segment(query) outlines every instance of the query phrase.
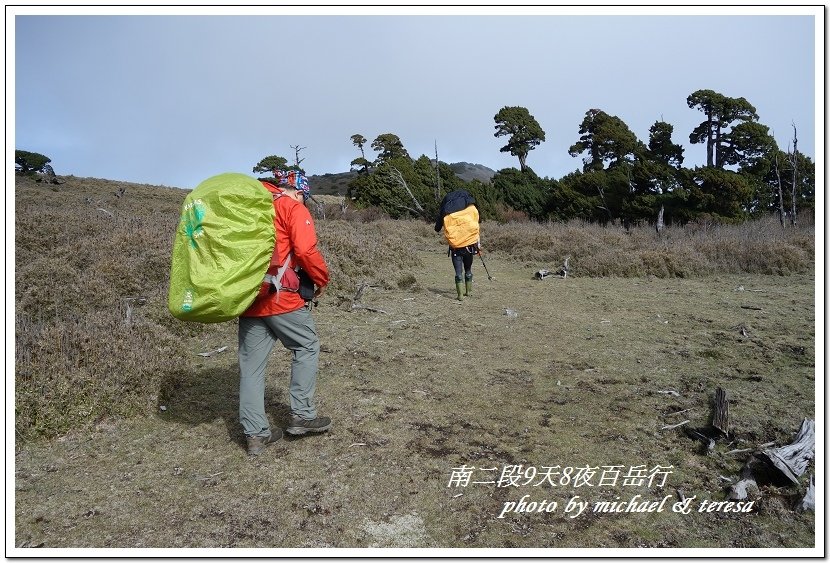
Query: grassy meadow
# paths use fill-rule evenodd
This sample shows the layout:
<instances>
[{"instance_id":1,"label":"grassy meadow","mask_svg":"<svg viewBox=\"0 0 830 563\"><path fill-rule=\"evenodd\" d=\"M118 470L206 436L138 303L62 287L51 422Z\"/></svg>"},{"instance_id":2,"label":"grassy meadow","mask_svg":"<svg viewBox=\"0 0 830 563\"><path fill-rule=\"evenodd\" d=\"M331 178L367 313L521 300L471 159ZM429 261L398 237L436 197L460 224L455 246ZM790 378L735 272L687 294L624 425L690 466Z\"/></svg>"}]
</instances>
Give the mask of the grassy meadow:
<instances>
[{"instance_id":1,"label":"grassy meadow","mask_svg":"<svg viewBox=\"0 0 830 563\"><path fill-rule=\"evenodd\" d=\"M482 242L491 279L477 258L473 295L458 303L444 238L422 221L392 221L370 210L345 208L331 195L315 213L320 246L332 272L332 284L314 312L322 347L317 393L318 409L335 423L326 435L283 439L258 458L248 459L238 418L237 323L202 325L177 321L166 310L170 252L184 192L179 189L64 176L62 185L47 185L19 177L15 186L14 547L22 548L172 548L505 548L504 557L528 548L611 549L709 549L817 547L816 514L795 509L815 468L812 462L797 486L760 481L750 513L697 511L702 501L722 501L752 452L767 444L790 444L803 419L816 417L815 232L810 224L783 230L774 219L733 226L696 224L656 231L578 224L482 223ZM289 354L278 345L269 360L265 407L275 426L286 425ZM708 427L716 388L728 392L732 433L709 450L686 431ZM592 510L601 502L664 501L664 509L619 514ZM533 278L537 269L557 270L569 256L569 277ZM671 509L680 498L693 498L688 515ZM514 511L543 503L553 511ZM582 513L566 510L577 501L589 503Z\"/></svg>"}]
</instances>

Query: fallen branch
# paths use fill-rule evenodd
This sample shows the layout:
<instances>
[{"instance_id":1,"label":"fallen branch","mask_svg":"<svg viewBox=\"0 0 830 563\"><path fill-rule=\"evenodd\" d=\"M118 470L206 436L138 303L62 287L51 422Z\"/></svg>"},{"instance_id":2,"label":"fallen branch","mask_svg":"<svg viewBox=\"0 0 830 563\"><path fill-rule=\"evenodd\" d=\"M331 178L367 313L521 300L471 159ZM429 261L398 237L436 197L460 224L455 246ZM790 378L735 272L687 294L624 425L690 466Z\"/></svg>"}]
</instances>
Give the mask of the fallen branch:
<instances>
[{"instance_id":1,"label":"fallen branch","mask_svg":"<svg viewBox=\"0 0 830 563\"><path fill-rule=\"evenodd\" d=\"M365 290L369 287L369 283L363 283L359 286L355 295L352 299L350 310L366 310L370 311L384 314L388 314L386 311L364 305L360 301Z\"/></svg>"},{"instance_id":2,"label":"fallen branch","mask_svg":"<svg viewBox=\"0 0 830 563\"><path fill-rule=\"evenodd\" d=\"M710 430L708 429L700 429L703 431L699 431L692 428L684 428L685 433L690 437L701 442L705 447L705 453L708 453L714 450L716 444L715 440L712 436L702 433Z\"/></svg>"},{"instance_id":3,"label":"fallen branch","mask_svg":"<svg viewBox=\"0 0 830 563\"><path fill-rule=\"evenodd\" d=\"M203 357L210 357L216 354L224 352L227 348L227 346L224 346L217 349L207 352L198 353L197 355Z\"/></svg>"},{"instance_id":4,"label":"fallen branch","mask_svg":"<svg viewBox=\"0 0 830 563\"><path fill-rule=\"evenodd\" d=\"M352 302L355 303L360 301L365 290L369 285L368 283L361 283L357 290L356 295L352 298Z\"/></svg>"},{"instance_id":5,"label":"fallen branch","mask_svg":"<svg viewBox=\"0 0 830 563\"><path fill-rule=\"evenodd\" d=\"M126 312L125 310L126 317L125 321L128 326L132 324L132 313L134 305L144 305L147 301L147 299L143 297L128 297L123 299L125 306Z\"/></svg>"},{"instance_id":6,"label":"fallen branch","mask_svg":"<svg viewBox=\"0 0 830 563\"><path fill-rule=\"evenodd\" d=\"M664 426L659 430L668 430L676 428L684 425L690 422L690 420L685 420L681 422L676 424Z\"/></svg>"},{"instance_id":7,"label":"fallen branch","mask_svg":"<svg viewBox=\"0 0 830 563\"><path fill-rule=\"evenodd\" d=\"M388 314L387 312L381 309L379 309L367 306L360 304L355 303L351 305L351 310L366 310L370 311L384 314Z\"/></svg>"}]
</instances>

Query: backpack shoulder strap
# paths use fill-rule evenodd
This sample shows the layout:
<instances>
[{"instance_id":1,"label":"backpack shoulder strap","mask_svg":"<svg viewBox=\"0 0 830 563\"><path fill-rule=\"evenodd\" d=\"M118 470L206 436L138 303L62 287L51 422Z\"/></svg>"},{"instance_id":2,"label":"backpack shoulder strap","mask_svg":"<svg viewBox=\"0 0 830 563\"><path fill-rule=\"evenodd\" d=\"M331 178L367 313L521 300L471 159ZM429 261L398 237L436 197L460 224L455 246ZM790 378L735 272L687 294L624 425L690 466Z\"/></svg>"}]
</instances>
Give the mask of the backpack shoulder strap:
<instances>
[{"instance_id":1,"label":"backpack shoulder strap","mask_svg":"<svg viewBox=\"0 0 830 563\"><path fill-rule=\"evenodd\" d=\"M279 268L275 276L266 273L262 282L272 285L275 290L279 293L281 286L281 281L293 256L293 254L290 250L283 264ZM270 267L278 264L278 243L275 239L275 244L270 263ZM280 191L272 191L274 203L284 194Z\"/></svg>"},{"instance_id":2,"label":"backpack shoulder strap","mask_svg":"<svg viewBox=\"0 0 830 563\"><path fill-rule=\"evenodd\" d=\"M266 274L264 277L263 282L272 285L277 292L279 292L281 287L281 281L285 273L288 268L289 263L292 257L292 253L290 251L284 263L280 267L275 275Z\"/></svg>"}]
</instances>

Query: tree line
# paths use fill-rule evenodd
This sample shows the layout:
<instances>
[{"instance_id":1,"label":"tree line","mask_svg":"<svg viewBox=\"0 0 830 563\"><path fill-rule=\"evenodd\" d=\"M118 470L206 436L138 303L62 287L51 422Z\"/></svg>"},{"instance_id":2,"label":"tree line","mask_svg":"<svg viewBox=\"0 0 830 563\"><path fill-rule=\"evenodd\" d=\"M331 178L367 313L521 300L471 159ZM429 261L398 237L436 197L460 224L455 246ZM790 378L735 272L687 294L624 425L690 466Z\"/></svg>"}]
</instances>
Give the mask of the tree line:
<instances>
[{"instance_id":1,"label":"tree line","mask_svg":"<svg viewBox=\"0 0 830 563\"><path fill-rule=\"evenodd\" d=\"M814 213L815 166L811 159L797 150L797 129L793 123L792 144L782 151L766 125L761 124L755 107L744 98L732 98L711 90L697 90L687 97L688 108L702 113L702 122L689 133L689 143L705 147L706 166L684 167L684 148L673 141L674 126L659 119L650 127L648 141L639 140L622 119L600 109L590 108L579 125L578 136L567 152L574 158L581 157L582 167L558 179L538 176L528 164L529 153L545 141L545 132L526 107L505 106L494 116L496 137L507 141L499 150L517 157L519 167L501 169L489 182L461 180L448 165L439 161L437 147L434 158L423 155L412 159L397 134L380 133L371 143L362 134L351 135L351 142L360 154L351 162L351 170L358 173L348 185L347 196L359 207L377 207L393 218L417 216L432 222L438 215L441 200L447 192L464 188L476 198L482 219L505 220L522 216L535 220L571 220L628 225L656 221L679 224L697 220L736 222L776 213L782 223L796 224L799 213ZM47 156L17 149L15 159L17 173L55 176ZM294 161L275 155L264 157L252 170L256 173L273 173L274 168L302 170L300 152L306 147L294 146ZM367 147L376 153L373 159L367 158Z\"/></svg>"},{"instance_id":2,"label":"tree line","mask_svg":"<svg viewBox=\"0 0 830 563\"><path fill-rule=\"evenodd\" d=\"M688 108L702 112L702 121L689 135L690 143L704 146L707 165L684 168L684 148L672 140L674 126L660 119L650 127L648 141L639 140L622 119L596 108L587 110L569 154L582 160L582 168L557 179L539 177L527 163L529 154L545 140L545 132L526 107L505 106L494 116L496 137L504 137L507 143L499 150L518 157L519 167L502 169L488 182L460 180L448 165L430 157L411 158L397 134L383 133L370 142L360 133L350 137L359 154L350 164L359 175L350 182L347 195L360 206L377 206L392 217L419 216L434 221L443 194L455 189L466 189L476 198L483 218L502 220L518 212L534 220L578 220L625 225L662 220L679 224L702 219L735 223L775 212L783 223L795 224L799 212L814 212L815 168L810 158L797 151L797 130L793 124L792 145L785 151L779 148L768 127L760 123L756 110L745 98L732 98L711 90L698 90L687 97ZM366 157L367 146L377 154L372 160Z\"/></svg>"}]
</instances>

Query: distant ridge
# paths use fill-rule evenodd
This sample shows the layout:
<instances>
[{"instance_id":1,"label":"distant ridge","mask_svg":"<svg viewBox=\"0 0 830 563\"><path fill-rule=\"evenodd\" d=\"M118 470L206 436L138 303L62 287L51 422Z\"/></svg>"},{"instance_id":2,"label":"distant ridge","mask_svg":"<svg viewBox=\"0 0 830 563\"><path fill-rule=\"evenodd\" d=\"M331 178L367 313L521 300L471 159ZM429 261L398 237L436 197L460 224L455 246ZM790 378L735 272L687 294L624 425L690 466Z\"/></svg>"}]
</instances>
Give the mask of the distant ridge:
<instances>
[{"instance_id":1,"label":"distant ridge","mask_svg":"<svg viewBox=\"0 0 830 563\"><path fill-rule=\"evenodd\" d=\"M357 176L357 172L349 172L340 173L328 173L320 175L312 175L308 177L309 184L311 188L312 194L331 195L345 195L348 189L348 183Z\"/></svg>"},{"instance_id":2,"label":"distant ridge","mask_svg":"<svg viewBox=\"0 0 830 563\"><path fill-rule=\"evenodd\" d=\"M467 182L476 179L488 184L496 172L495 171L483 165L464 162L460 162L449 165L458 177Z\"/></svg>"},{"instance_id":3,"label":"distant ridge","mask_svg":"<svg viewBox=\"0 0 830 563\"><path fill-rule=\"evenodd\" d=\"M328 173L320 175L312 175L308 177L309 183L312 189L312 193L324 195L345 195L348 189L348 183L357 176L357 172L350 171L341 173ZM476 179L485 183L489 182L495 174L495 171L483 165L463 162L449 164L450 167L457 176L467 182Z\"/></svg>"}]
</instances>

